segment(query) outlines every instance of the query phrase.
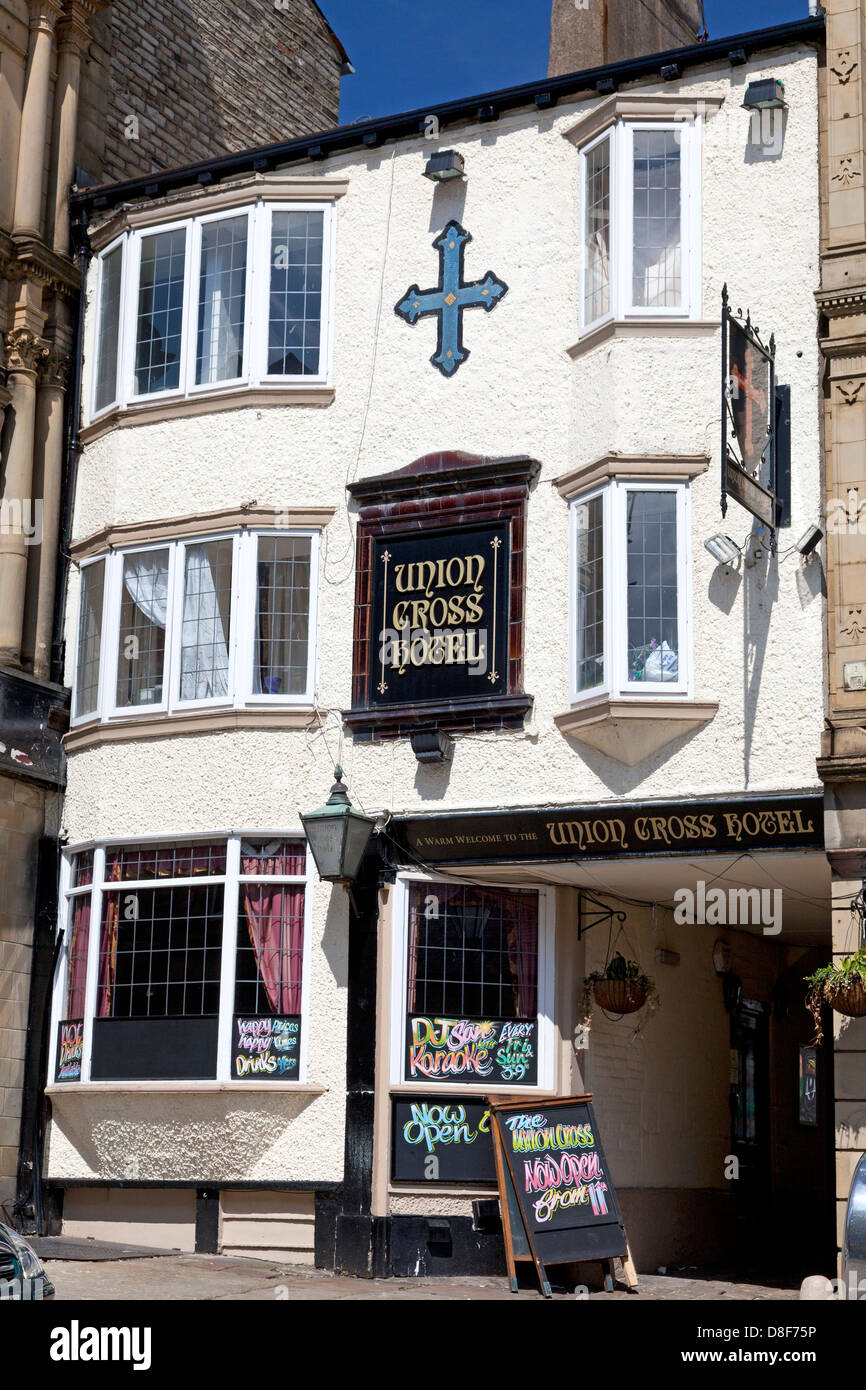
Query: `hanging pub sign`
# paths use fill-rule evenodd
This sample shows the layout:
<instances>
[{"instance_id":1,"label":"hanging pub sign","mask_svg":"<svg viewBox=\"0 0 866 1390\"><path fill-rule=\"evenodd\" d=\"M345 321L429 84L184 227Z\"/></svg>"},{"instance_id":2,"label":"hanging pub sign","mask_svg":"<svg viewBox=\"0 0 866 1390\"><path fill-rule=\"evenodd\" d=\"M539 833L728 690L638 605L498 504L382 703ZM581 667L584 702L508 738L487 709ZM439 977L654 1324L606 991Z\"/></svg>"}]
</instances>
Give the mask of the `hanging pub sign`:
<instances>
[{"instance_id":1,"label":"hanging pub sign","mask_svg":"<svg viewBox=\"0 0 866 1390\"><path fill-rule=\"evenodd\" d=\"M490 1109L487 1100L421 1095L393 1097L392 1176L395 1181L425 1182L479 1183L493 1185L497 1179L490 1130Z\"/></svg>"},{"instance_id":2,"label":"hanging pub sign","mask_svg":"<svg viewBox=\"0 0 866 1390\"><path fill-rule=\"evenodd\" d=\"M356 612L353 652L353 703L343 716L357 739L409 735L422 730L519 728L532 701L522 691L525 506L540 465L527 458L488 459L460 453L429 455L397 472L351 483L349 493L360 506L357 543Z\"/></svg>"},{"instance_id":3,"label":"hanging pub sign","mask_svg":"<svg viewBox=\"0 0 866 1390\"><path fill-rule=\"evenodd\" d=\"M508 1270L512 1291L517 1291L515 1261L533 1260L545 1296L552 1294L545 1266L627 1257L626 1275L630 1284L634 1278L623 1221L598 1130L591 1095L533 1102L490 1102L495 1157Z\"/></svg>"},{"instance_id":4,"label":"hanging pub sign","mask_svg":"<svg viewBox=\"0 0 866 1390\"><path fill-rule=\"evenodd\" d=\"M727 500L729 495L772 531L771 548L775 550L775 536L779 513L776 472L776 421L775 338L771 337L768 346L763 343L749 315L732 314L726 285L722 293L722 469L721 507L723 518L727 513Z\"/></svg>"},{"instance_id":5,"label":"hanging pub sign","mask_svg":"<svg viewBox=\"0 0 866 1390\"><path fill-rule=\"evenodd\" d=\"M281 1080L290 1081L299 1080L300 1016L258 1016L240 1015L233 1018L231 1079L241 1081Z\"/></svg>"},{"instance_id":6,"label":"hanging pub sign","mask_svg":"<svg viewBox=\"0 0 866 1390\"><path fill-rule=\"evenodd\" d=\"M798 1121L800 1125L814 1127L818 1125L817 1103L818 1099L817 1082L817 1048L812 1046L800 1046L799 1051L798 1092Z\"/></svg>"},{"instance_id":7,"label":"hanging pub sign","mask_svg":"<svg viewBox=\"0 0 866 1390\"><path fill-rule=\"evenodd\" d=\"M77 1082L81 1080L83 1050L84 1020L68 1020L58 1023L57 1061L55 1081L59 1083Z\"/></svg>"}]
</instances>

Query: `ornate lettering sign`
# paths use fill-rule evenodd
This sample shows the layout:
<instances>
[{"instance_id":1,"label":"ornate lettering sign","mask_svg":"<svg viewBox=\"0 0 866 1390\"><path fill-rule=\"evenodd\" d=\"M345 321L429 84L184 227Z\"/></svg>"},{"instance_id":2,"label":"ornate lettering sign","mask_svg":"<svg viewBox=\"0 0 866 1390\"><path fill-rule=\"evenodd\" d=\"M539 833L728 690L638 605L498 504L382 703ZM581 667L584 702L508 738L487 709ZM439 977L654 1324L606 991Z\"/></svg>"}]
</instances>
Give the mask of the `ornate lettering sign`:
<instances>
[{"instance_id":1,"label":"ornate lettering sign","mask_svg":"<svg viewBox=\"0 0 866 1390\"><path fill-rule=\"evenodd\" d=\"M470 697L478 691L504 693L507 685L507 652L510 528L506 522L482 527L464 527L401 538L376 538L373 550L373 607L379 678L372 691L375 705L388 705L435 698Z\"/></svg>"},{"instance_id":2,"label":"ornate lettering sign","mask_svg":"<svg viewBox=\"0 0 866 1390\"><path fill-rule=\"evenodd\" d=\"M560 808L393 819L388 829L393 839L407 849L409 863L428 863L550 860L562 859L738 853L748 850L819 849L823 847L823 797L808 795L735 801L656 803L602 807Z\"/></svg>"},{"instance_id":3,"label":"ornate lettering sign","mask_svg":"<svg viewBox=\"0 0 866 1390\"><path fill-rule=\"evenodd\" d=\"M343 717L358 738L411 734L421 726L469 731L520 726L532 701L522 692L525 503L539 465L526 458L490 460L462 454L441 454L424 457L404 470L351 484L350 493L361 504L357 550L356 615L353 659L353 706Z\"/></svg>"}]
</instances>

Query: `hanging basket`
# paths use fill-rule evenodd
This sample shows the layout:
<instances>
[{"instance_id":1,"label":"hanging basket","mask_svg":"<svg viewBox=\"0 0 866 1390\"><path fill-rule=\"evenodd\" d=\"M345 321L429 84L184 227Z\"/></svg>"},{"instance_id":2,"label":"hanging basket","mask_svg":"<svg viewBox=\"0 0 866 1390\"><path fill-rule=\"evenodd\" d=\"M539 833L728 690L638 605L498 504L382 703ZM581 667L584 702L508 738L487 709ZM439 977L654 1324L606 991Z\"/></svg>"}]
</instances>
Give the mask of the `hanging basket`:
<instances>
[{"instance_id":1,"label":"hanging basket","mask_svg":"<svg viewBox=\"0 0 866 1390\"><path fill-rule=\"evenodd\" d=\"M621 980L602 979L593 982L593 993L595 1001L605 1012L618 1015L626 1015L639 1011L647 1001L647 991L644 985L632 980Z\"/></svg>"},{"instance_id":2,"label":"hanging basket","mask_svg":"<svg viewBox=\"0 0 866 1390\"><path fill-rule=\"evenodd\" d=\"M825 986L824 995L826 1001L834 1011L844 1016L855 1018L866 1016L866 982L856 979L844 986Z\"/></svg>"}]
</instances>

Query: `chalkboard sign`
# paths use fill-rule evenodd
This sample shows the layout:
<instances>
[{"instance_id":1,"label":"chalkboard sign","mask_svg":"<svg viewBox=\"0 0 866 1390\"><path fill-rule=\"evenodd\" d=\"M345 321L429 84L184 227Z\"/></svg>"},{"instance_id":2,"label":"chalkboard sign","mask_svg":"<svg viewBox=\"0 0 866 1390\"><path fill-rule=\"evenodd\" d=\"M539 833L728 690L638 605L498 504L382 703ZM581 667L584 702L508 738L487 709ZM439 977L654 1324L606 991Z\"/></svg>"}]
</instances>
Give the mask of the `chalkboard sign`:
<instances>
[{"instance_id":1,"label":"chalkboard sign","mask_svg":"<svg viewBox=\"0 0 866 1390\"><path fill-rule=\"evenodd\" d=\"M486 1084L537 1085L537 1019L486 1020L473 1018L435 1017L409 1014L407 1022L405 1079L414 1082L427 1080L472 1085Z\"/></svg>"},{"instance_id":2,"label":"chalkboard sign","mask_svg":"<svg viewBox=\"0 0 866 1390\"><path fill-rule=\"evenodd\" d=\"M549 1296L550 1288L545 1272L545 1265L590 1261L605 1261L628 1254L625 1230L598 1131L590 1095L535 1103L490 1101L509 1272L515 1289L514 1260L533 1258L544 1293Z\"/></svg>"},{"instance_id":3,"label":"chalkboard sign","mask_svg":"<svg viewBox=\"0 0 866 1390\"><path fill-rule=\"evenodd\" d=\"M234 1017L232 1047L231 1080L259 1081L264 1080L299 1080L300 1016L258 1016L243 1015Z\"/></svg>"},{"instance_id":4,"label":"chalkboard sign","mask_svg":"<svg viewBox=\"0 0 866 1390\"><path fill-rule=\"evenodd\" d=\"M490 1109L487 1101L468 1098L425 1096L400 1096L393 1099L392 1174L395 1181L425 1182L496 1183L496 1172L490 1130Z\"/></svg>"},{"instance_id":5,"label":"chalkboard sign","mask_svg":"<svg viewBox=\"0 0 866 1390\"><path fill-rule=\"evenodd\" d=\"M56 1074L55 1080L59 1083L76 1082L81 1081L84 1026L84 1020L69 1020L58 1023L58 1044Z\"/></svg>"}]
</instances>

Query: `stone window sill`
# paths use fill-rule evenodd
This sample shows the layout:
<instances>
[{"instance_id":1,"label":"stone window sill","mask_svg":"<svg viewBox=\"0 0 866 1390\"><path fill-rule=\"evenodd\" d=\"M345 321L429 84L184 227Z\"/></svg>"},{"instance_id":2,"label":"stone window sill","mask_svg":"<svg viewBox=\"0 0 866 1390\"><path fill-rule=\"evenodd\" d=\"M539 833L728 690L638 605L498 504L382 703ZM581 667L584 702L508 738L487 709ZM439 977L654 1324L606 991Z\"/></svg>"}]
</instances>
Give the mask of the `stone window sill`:
<instances>
[{"instance_id":1,"label":"stone window sill","mask_svg":"<svg viewBox=\"0 0 866 1390\"><path fill-rule=\"evenodd\" d=\"M328 385L296 386L281 385L269 387L248 387L212 394L157 401L111 410L81 430L81 443L87 444L114 430L144 424L151 424L169 420L238 409L288 406L329 407L335 399L335 389Z\"/></svg>"},{"instance_id":2,"label":"stone window sill","mask_svg":"<svg viewBox=\"0 0 866 1390\"><path fill-rule=\"evenodd\" d=\"M260 1082L244 1081L226 1082L204 1081L182 1081L108 1082L75 1082L52 1084L46 1087L45 1093L55 1101L77 1095L90 1097L108 1094L173 1094L194 1095L232 1093L236 1095L250 1092L276 1094L286 1093L318 1096L328 1093L328 1087L306 1082Z\"/></svg>"},{"instance_id":3,"label":"stone window sill","mask_svg":"<svg viewBox=\"0 0 866 1390\"><path fill-rule=\"evenodd\" d=\"M628 766L634 766L676 739L695 731L712 720L718 711L718 702L671 698L654 698L618 699L607 696L574 708L554 718L556 725L564 735L594 747L608 756Z\"/></svg>"},{"instance_id":4,"label":"stone window sill","mask_svg":"<svg viewBox=\"0 0 866 1390\"><path fill-rule=\"evenodd\" d=\"M277 709L208 710L179 714L142 717L114 722L93 722L72 728L62 739L67 754L104 744L246 729L307 729L315 722L316 716L312 708L284 708Z\"/></svg>"},{"instance_id":5,"label":"stone window sill","mask_svg":"<svg viewBox=\"0 0 866 1390\"><path fill-rule=\"evenodd\" d=\"M610 320L580 338L577 343L566 349L568 356L575 360L614 338L690 338L713 337L721 328L720 320L698 320L645 317L638 319Z\"/></svg>"}]
</instances>

